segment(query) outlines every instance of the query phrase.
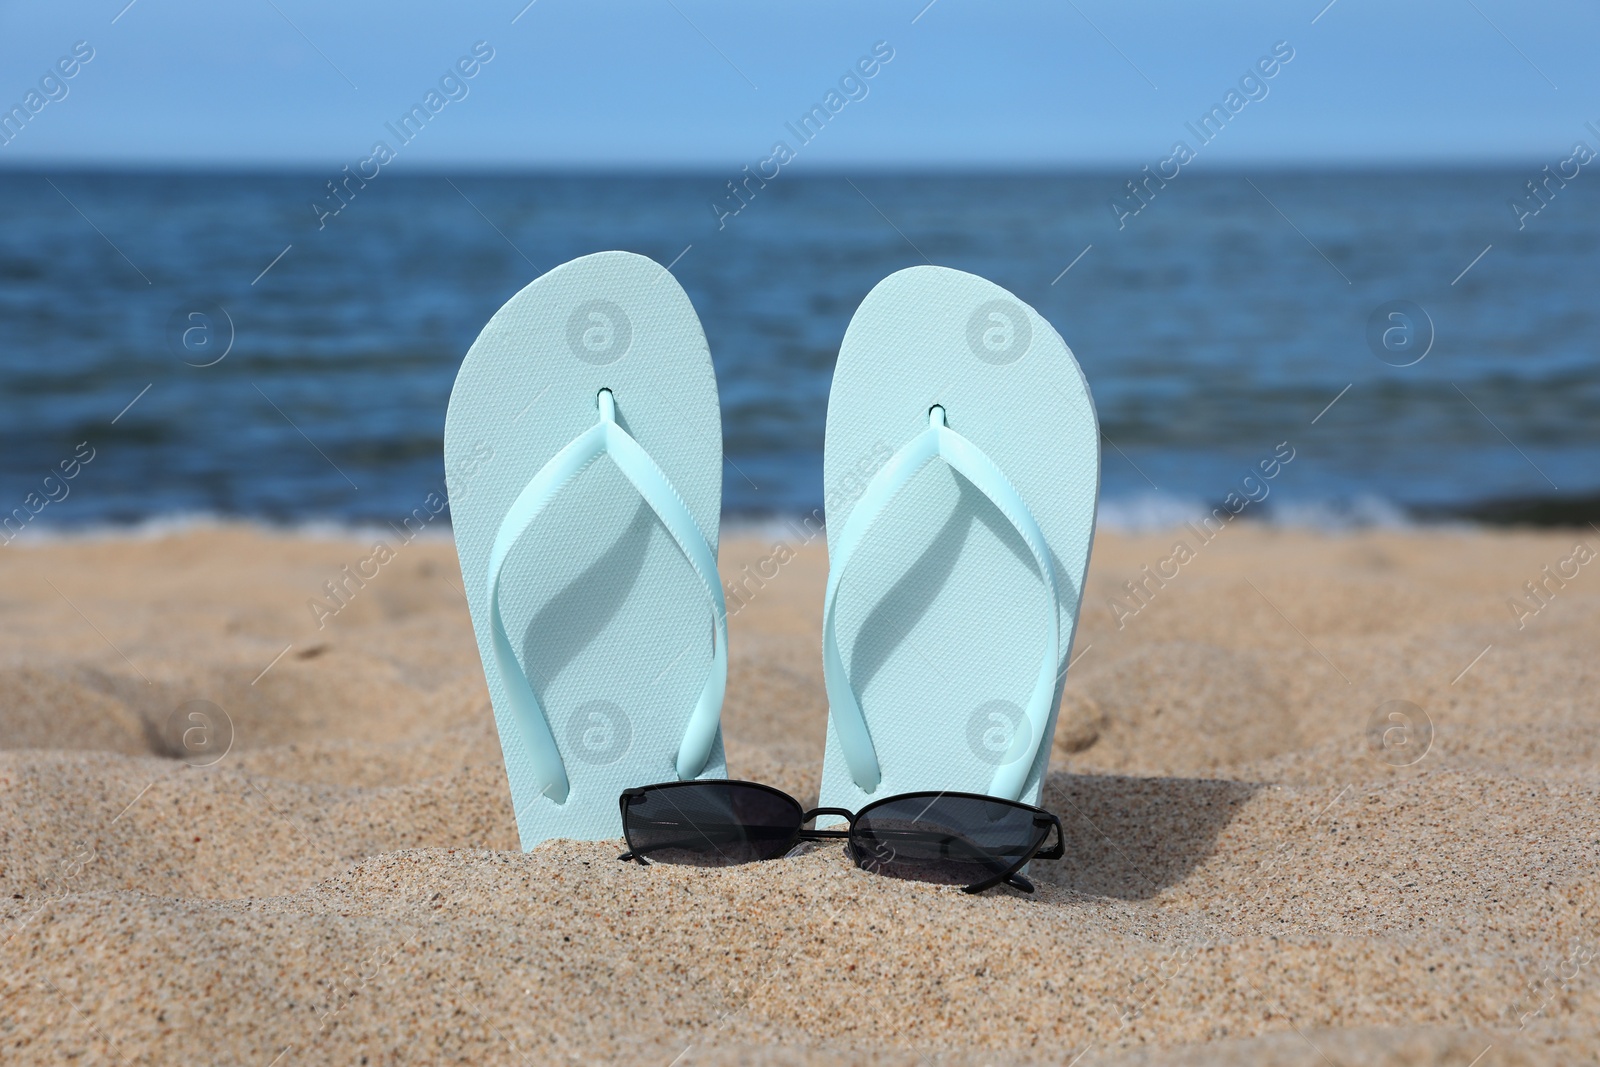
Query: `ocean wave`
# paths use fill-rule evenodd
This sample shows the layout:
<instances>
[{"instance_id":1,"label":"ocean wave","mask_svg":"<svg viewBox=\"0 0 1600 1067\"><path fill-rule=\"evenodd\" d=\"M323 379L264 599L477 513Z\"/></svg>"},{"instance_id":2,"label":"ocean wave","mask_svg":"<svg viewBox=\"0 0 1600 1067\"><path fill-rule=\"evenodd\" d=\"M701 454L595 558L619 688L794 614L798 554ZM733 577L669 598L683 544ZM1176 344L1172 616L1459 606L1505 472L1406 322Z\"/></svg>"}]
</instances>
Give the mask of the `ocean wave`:
<instances>
[{"instance_id":1,"label":"ocean wave","mask_svg":"<svg viewBox=\"0 0 1600 1067\"><path fill-rule=\"evenodd\" d=\"M448 521L443 517L427 528L409 531L389 524L332 517L313 517L299 520L283 521L247 516L229 516L205 511L155 515L124 522L99 522L75 524L32 523L8 542L0 538L0 546L25 547L71 542L87 542L101 540L135 540L152 541L199 531L245 530L309 540L376 542L449 542L452 536Z\"/></svg>"},{"instance_id":2,"label":"ocean wave","mask_svg":"<svg viewBox=\"0 0 1600 1067\"><path fill-rule=\"evenodd\" d=\"M1600 521L1600 495L1523 498L1489 498L1469 502L1408 504L1369 494L1345 497L1279 499L1250 504L1238 517L1243 521L1281 528L1331 532L1365 529L1429 529L1509 526L1582 527ZM333 516L286 520L205 512L157 514L130 521L65 524L42 521L31 524L3 545L23 546L103 539L155 540L199 530L247 529L284 537L361 542L448 542L452 537L447 512L426 528L411 531L390 523ZM1213 515L1223 504L1192 496L1154 492L1101 499L1097 515L1097 528L1124 534L1154 533L1178 528ZM824 525L820 508L807 513L779 514L725 513L720 537L782 541L794 547L820 539Z\"/></svg>"}]
</instances>

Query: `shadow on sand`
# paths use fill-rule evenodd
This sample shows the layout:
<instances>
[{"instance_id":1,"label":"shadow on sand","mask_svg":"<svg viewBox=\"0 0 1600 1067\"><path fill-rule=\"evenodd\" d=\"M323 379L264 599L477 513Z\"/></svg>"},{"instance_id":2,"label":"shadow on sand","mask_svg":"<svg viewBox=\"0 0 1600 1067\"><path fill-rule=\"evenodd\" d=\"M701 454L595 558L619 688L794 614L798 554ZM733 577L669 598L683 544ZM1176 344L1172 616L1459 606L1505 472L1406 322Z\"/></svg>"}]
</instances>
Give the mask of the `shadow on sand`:
<instances>
[{"instance_id":1,"label":"shadow on sand","mask_svg":"<svg viewBox=\"0 0 1600 1067\"><path fill-rule=\"evenodd\" d=\"M1105 775L1074 775L1050 774L1041 798L1043 806L1061 817L1066 853L1061 861L1033 863L1029 873L1042 890L1062 889L1089 895L1135 900L1149 898L1184 879L1213 852L1219 835L1263 784L1220 779L1152 778Z\"/></svg>"}]
</instances>

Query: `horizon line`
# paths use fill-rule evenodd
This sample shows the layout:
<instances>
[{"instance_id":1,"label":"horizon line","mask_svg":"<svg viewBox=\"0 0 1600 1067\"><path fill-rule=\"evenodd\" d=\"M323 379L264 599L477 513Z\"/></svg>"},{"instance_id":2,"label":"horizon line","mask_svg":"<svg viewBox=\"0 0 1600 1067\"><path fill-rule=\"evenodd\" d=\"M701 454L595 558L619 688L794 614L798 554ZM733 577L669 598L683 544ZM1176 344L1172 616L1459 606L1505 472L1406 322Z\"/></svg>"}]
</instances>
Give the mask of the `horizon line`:
<instances>
[{"instance_id":1,"label":"horizon line","mask_svg":"<svg viewBox=\"0 0 1600 1067\"><path fill-rule=\"evenodd\" d=\"M800 173L784 172L800 179L866 175L1015 177L1120 174L1148 163L1148 159L1109 160L1087 161L1021 161L979 164L944 161L865 162L857 164L819 164ZM318 173L343 166L346 160L286 160L238 161L168 159L115 159L63 157L0 162L0 175L72 171L261 175ZM647 168L624 161L578 161L530 162L478 160L455 163L417 162L397 174L421 177L468 173L626 178L723 176L737 173L744 163L674 162L655 164ZM1387 172L1436 172L1446 170L1506 170L1541 166L1545 161L1533 156L1501 156L1390 158L1270 158L1216 162L1201 172L1223 175L1267 171Z\"/></svg>"}]
</instances>

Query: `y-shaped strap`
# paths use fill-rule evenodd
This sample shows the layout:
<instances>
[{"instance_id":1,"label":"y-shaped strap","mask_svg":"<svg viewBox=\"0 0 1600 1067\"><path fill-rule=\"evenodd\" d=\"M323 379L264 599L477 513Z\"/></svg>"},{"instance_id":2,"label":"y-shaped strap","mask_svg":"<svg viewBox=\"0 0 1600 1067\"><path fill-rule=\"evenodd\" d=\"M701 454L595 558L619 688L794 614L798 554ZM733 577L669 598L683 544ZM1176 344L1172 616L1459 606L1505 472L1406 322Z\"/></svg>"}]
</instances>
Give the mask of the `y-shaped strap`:
<instances>
[{"instance_id":1,"label":"y-shaped strap","mask_svg":"<svg viewBox=\"0 0 1600 1067\"><path fill-rule=\"evenodd\" d=\"M846 522L833 550L826 593L823 642L825 683L833 721L850 775L861 789L871 794L881 782L881 771L865 718L849 681L838 649L835 624L837 594L850 558L873 523L894 496L932 459L939 457L983 493L1010 522L1031 551L1046 589L1048 615L1044 656L1024 716L1033 738L1024 754L996 769L988 793L1011 801L1019 798L1049 720L1056 688L1059 653L1059 600L1046 540L1019 494L1001 471L973 442L945 426L945 410L937 405L931 409L929 427L901 448L871 479Z\"/></svg>"},{"instance_id":2,"label":"y-shaped strap","mask_svg":"<svg viewBox=\"0 0 1600 1067\"><path fill-rule=\"evenodd\" d=\"M501 615L499 581L508 552L552 499L593 460L606 453L650 506L701 580L713 608L714 630L713 661L678 750L676 765L680 780L694 779L705 769L717 732L727 679L727 627L725 601L712 551L677 490L648 453L615 420L615 401L610 389L598 393L599 422L569 443L538 471L513 503L498 530L489 559L487 582L495 664L535 773L539 792L562 804L569 793L569 782L550 724L512 649Z\"/></svg>"}]
</instances>

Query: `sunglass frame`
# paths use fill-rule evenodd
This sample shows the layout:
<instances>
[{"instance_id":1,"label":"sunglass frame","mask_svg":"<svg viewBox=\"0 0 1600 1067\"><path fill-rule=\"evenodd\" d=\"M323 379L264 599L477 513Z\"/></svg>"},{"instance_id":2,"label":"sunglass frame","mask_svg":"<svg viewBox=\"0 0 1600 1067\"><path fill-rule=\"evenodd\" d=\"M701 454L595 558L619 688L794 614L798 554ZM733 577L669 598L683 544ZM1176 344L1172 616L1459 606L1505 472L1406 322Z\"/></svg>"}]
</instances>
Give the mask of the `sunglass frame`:
<instances>
[{"instance_id":1,"label":"sunglass frame","mask_svg":"<svg viewBox=\"0 0 1600 1067\"><path fill-rule=\"evenodd\" d=\"M648 866L651 861L634 851L634 845L628 833L628 808L630 803L655 791L689 787L738 786L764 791L791 803L801 815L795 833L779 858L801 842L813 840L846 839L851 845L846 849L858 867L871 871L868 860L854 847L857 823L875 809L889 803L926 797L935 800L942 798L963 799L1004 804L1025 810L1032 815L1035 828L1041 831L1037 840L1012 867L991 878L962 887L969 894L981 893L1003 882L1023 892L1033 893L1034 885L1019 871L1034 859L1060 860L1064 854L1064 835L1059 818L1051 812L1036 806L981 794L953 791L921 791L880 798L855 813L843 808L822 807L807 810L790 794L767 784L742 780L699 779L687 781L675 781L625 789L618 798L621 819L628 850L618 858ZM825 814L847 819L848 830L806 828L806 824ZM1055 846L1046 848L1052 828L1055 834Z\"/></svg>"}]
</instances>

